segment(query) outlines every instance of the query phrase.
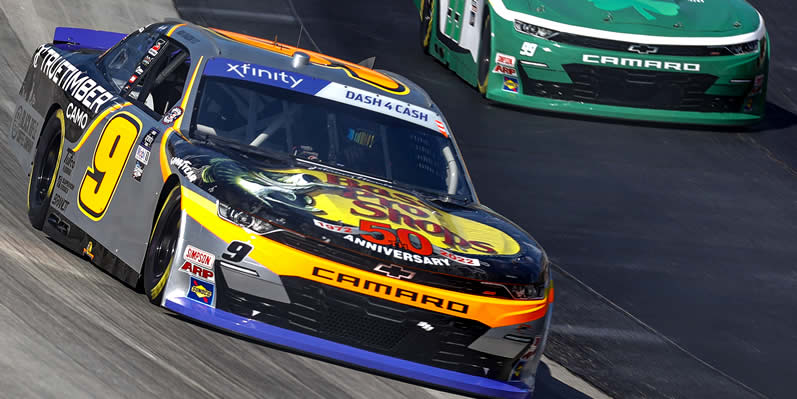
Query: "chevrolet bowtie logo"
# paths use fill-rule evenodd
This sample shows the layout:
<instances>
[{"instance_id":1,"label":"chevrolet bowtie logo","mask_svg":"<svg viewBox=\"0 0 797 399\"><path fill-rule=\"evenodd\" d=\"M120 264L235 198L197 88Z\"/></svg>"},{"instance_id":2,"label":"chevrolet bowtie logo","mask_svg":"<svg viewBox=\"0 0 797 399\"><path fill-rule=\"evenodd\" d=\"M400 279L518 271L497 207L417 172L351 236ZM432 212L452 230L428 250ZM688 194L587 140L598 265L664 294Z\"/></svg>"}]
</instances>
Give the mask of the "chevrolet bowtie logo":
<instances>
[{"instance_id":1,"label":"chevrolet bowtie logo","mask_svg":"<svg viewBox=\"0 0 797 399\"><path fill-rule=\"evenodd\" d=\"M633 52L634 52L641 54L654 54L658 52L658 47L646 45L644 44L637 44L629 46L628 51Z\"/></svg>"},{"instance_id":2,"label":"chevrolet bowtie logo","mask_svg":"<svg viewBox=\"0 0 797 399\"><path fill-rule=\"evenodd\" d=\"M412 279L416 273L397 265L389 265L379 264L374 270L378 272L382 273L392 278L399 279Z\"/></svg>"}]
</instances>

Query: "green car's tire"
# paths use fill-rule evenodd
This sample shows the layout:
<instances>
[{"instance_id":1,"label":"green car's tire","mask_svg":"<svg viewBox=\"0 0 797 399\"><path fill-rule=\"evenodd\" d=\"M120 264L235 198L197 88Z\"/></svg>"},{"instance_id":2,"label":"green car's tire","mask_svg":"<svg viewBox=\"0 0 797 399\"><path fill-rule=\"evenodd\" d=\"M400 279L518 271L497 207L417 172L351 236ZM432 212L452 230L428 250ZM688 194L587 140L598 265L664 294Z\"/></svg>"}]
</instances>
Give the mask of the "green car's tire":
<instances>
[{"instance_id":1,"label":"green car's tire","mask_svg":"<svg viewBox=\"0 0 797 399\"><path fill-rule=\"evenodd\" d=\"M435 4L435 0L422 0L420 4L420 17L421 21L420 26L420 34L419 32L421 46L425 54L430 54L430 50L429 48L431 39L432 29L433 11Z\"/></svg>"},{"instance_id":2,"label":"green car's tire","mask_svg":"<svg viewBox=\"0 0 797 399\"><path fill-rule=\"evenodd\" d=\"M478 76L477 80L479 92L483 95L486 95L490 72L490 67L492 55L491 40L492 39L490 23L490 16L489 11L485 11L484 21L482 27L482 31L478 55Z\"/></svg>"}]
</instances>

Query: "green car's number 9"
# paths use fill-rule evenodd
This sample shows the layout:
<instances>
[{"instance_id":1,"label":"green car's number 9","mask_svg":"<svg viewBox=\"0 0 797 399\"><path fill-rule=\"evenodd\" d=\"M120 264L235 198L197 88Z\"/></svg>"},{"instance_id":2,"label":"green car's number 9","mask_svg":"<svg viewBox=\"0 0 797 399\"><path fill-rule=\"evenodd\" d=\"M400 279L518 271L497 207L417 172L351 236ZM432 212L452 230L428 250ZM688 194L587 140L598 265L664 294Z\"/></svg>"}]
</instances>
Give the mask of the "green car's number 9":
<instances>
[{"instance_id":1,"label":"green car's number 9","mask_svg":"<svg viewBox=\"0 0 797 399\"><path fill-rule=\"evenodd\" d=\"M80 185L78 197L79 209L92 220L99 221L105 214L117 188L123 172L142 127L141 121L130 113L123 112L114 116L108 121L99 138L94 153L92 165L88 167Z\"/></svg>"}]
</instances>

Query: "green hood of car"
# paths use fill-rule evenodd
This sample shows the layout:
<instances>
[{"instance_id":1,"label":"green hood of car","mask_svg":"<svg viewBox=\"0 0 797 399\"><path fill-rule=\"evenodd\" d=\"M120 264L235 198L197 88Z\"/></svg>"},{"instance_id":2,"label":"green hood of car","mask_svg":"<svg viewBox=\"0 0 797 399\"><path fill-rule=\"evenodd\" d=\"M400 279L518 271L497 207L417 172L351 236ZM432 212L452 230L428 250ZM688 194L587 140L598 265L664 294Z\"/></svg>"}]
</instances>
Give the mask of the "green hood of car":
<instances>
[{"instance_id":1,"label":"green hood of car","mask_svg":"<svg viewBox=\"0 0 797 399\"><path fill-rule=\"evenodd\" d=\"M693 36L711 37L739 35L755 31L759 25L759 17L754 8L744 0L667 0L502 0L508 9L553 21L583 27L625 33L664 36Z\"/></svg>"}]
</instances>

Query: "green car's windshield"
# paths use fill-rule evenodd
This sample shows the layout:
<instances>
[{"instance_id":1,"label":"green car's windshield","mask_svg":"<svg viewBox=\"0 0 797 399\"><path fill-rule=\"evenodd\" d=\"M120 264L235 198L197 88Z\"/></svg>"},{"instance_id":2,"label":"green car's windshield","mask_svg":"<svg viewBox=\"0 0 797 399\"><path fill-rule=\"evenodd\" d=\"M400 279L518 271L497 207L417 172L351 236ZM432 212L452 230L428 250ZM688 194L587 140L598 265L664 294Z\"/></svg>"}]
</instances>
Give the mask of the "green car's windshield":
<instances>
[{"instance_id":1,"label":"green car's windshield","mask_svg":"<svg viewBox=\"0 0 797 399\"><path fill-rule=\"evenodd\" d=\"M280 88L228 78L205 76L201 85L193 120L191 136L199 138L215 136L223 143L233 141L252 149L271 153L283 153L302 160L384 180L397 186L409 188L423 193L471 201L471 193L458 156L452 142L440 133L399 119L349 105Z\"/></svg>"}]
</instances>

